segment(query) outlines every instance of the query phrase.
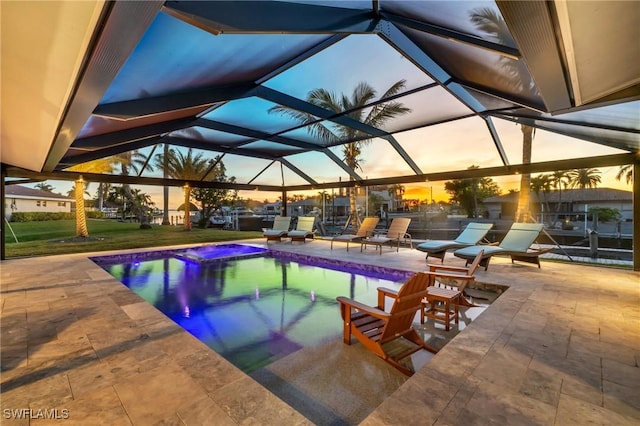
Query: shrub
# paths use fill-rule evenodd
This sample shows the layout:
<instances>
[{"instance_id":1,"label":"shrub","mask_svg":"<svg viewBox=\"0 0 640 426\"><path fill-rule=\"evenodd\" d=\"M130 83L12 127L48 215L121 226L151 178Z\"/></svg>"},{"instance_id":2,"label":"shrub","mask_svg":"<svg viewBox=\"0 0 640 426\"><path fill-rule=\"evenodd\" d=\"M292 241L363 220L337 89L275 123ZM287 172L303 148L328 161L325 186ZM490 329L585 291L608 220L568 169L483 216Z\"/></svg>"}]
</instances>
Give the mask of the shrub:
<instances>
[{"instance_id":1,"label":"shrub","mask_svg":"<svg viewBox=\"0 0 640 426\"><path fill-rule=\"evenodd\" d=\"M589 208L589 211L592 215L597 214L597 218L599 222L619 221L621 217L620 211L618 209L614 208L599 207Z\"/></svg>"},{"instance_id":2,"label":"shrub","mask_svg":"<svg viewBox=\"0 0 640 426\"><path fill-rule=\"evenodd\" d=\"M75 214L66 212L14 212L11 216L11 222L45 221L56 220L75 219Z\"/></svg>"}]
</instances>

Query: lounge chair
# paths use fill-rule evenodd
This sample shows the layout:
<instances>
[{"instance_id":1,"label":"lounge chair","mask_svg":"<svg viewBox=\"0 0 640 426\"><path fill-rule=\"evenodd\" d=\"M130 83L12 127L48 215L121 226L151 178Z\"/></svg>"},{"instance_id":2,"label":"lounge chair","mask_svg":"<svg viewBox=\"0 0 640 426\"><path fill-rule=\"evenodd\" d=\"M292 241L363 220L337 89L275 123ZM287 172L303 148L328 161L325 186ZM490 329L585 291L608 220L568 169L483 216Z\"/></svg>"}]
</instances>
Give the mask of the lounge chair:
<instances>
[{"instance_id":1,"label":"lounge chair","mask_svg":"<svg viewBox=\"0 0 640 426\"><path fill-rule=\"evenodd\" d=\"M388 244L395 244L398 252L399 250L400 242L406 242L408 238L410 247L412 247L411 235L407 233L408 228L411 221L411 218L394 218L391 223L388 229L382 233L373 237L367 237L361 241L361 251L368 245L374 245L380 250L380 254L382 254L382 246Z\"/></svg>"},{"instance_id":2,"label":"lounge chair","mask_svg":"<svg viewBox=\"0 0 640 426\"><path fill-rule=\"evenodd\" d=\"M267 229L263 228L263 236L267 238L267 243L270 241L281 241L282 238L287 236L289 229L291 217L277 216L274 219L274 223L272 229Z\"/></svg>"},{"instance_id":3,"label":"lounge chair","mask_svg":"<svg viewBox=\"0 0 640 426\"><path fill-rule=\"evenodd\" d=\"M416 249L420 251L426 252L426 260L430 256L438 258L443 262L447 250L461 248L476 245L484 238L493 225L490 223L480 223L470 222L455 240L430 240L417 245Z\"/></svg>"},{"instance_id":4,"label":"lounge chair","mask_svg":"<svg viewBox=\"0 0 640 426\"><path fill-rule=\"evenodd\" d=\"M375 217L366 217L362 222L359 228L355 234L345 234L336 236L332 238L331 243L331 248L332 250L334 241L343 242L347 242L347 250L348 252L350 242L359 242L366 237L371 236L373 233L375 228L379 221L379 218Z\"/></svg>"},{"instance_id":5,"label":"lounge chair","mask_svg":"<svg viewBox=\"0 0 640 426\"><path fill-rule=\"evenodd\" d=\"M302 216L298 217L296 229L288 232L287 236L291 238L291 241L299 241L306 242L306 239L309 238L313 239L315 234L313 229L315 222L315 216L308 217Z\"/></svg>"},{"instance_id":6,"label":"lounge chair","mask_svg":"<svg viewBox=\"0 0 640 426\"><path fill-rule=\"evenodd\" d=\"M551 248L537 249L531 247L543 229L544 224L524 223L514 223L498 246L486 245L478 245L462 248L455 251L453 255L466 260L468 265L477 255L480 250L484 251L480 265L487 270L489 262L492 256L497 255L507 255L511 257L512 263L516 260L536 264L540 267L539 256L544 253L551 251Z\"/></svg>"},{"instance_id":7,"label":"lounge chair","mask_svg":"<svg viewBox=\"0 0 640 426\"><path fill-rule=\"evenodd\" d=\"M375 308L345 297L338 297L343 324L343 340L345 344L350 345L352 335L369 350L405 374L411 376L414 372L401 360L422 349L435 353L438 351L426 344L412 326L416 314L422 307L422 299L426 297L429 278L427 273L416 273L397 291L380 287L378 291L378 304ZM393 304L389 312L384 311L386 297L394 298Z\"/></svg>"}]
</instances>

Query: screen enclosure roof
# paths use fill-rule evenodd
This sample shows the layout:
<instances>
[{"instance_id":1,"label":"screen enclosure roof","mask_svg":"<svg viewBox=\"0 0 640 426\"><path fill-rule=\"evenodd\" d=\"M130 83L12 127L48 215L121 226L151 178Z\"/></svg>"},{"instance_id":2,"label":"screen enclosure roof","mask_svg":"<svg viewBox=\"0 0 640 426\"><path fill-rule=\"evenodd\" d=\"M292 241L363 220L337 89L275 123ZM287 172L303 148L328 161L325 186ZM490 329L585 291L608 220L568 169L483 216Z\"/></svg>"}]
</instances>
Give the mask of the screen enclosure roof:
<instances>
[{"instance_id":1,"label":"screen enclosure roof","mask_svg":"<svg viewBox=\"0 0 640 426\"><path fill-rule=\"evenodd\" d=\"M10 177L72 179L71 168L116 155L136 155L147 159L132 176L94 174L90 180L152 184L217 186L203 175L180 180L165 177L153 160L165 147L223 161L235 189L300 190L364 184L394 184L468 177L473 174L486 176L627 164L636 161L640 145L640 9L636 2L618 1L560 2L532 1L479 1L312 0L306 1L244 1L2 2L2 161ZM533 155L532 164L522 165L522 138L519 125L532 126L557 155ZM345 163L344 149L356 143L361 150L359 169ZM471 171L459 164L481 165Z\"/></svg>"}]
</instances>

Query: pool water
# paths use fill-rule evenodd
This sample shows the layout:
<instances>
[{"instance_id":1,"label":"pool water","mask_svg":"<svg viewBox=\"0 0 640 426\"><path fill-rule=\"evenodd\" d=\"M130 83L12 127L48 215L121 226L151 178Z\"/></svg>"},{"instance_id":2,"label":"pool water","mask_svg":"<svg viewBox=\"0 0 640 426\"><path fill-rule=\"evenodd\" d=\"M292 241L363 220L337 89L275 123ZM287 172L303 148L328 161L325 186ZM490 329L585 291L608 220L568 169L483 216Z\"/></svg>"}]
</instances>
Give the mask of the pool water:
<instances>
[{"instance_id":1,"label":"pool water","mask_svg":"<svg viewBox=\"0 0 640 426\"><path fill-rule=\"evenodd\" d=\"M294 255L267 251L259 257L243 257L219 258L215 261L197 262L171 252L164 252L160 255L132 256L127 259L120 256L114 259L103 257L93 259L103 268L190 333L248 374L305 347L318 345L341 338L342 324L336 296L349 296L371 306L377 303L377 287L399 288L410 273L402 271L386 270L367 271L348 264L337 265Z\"/></svg>"}]
</instances>

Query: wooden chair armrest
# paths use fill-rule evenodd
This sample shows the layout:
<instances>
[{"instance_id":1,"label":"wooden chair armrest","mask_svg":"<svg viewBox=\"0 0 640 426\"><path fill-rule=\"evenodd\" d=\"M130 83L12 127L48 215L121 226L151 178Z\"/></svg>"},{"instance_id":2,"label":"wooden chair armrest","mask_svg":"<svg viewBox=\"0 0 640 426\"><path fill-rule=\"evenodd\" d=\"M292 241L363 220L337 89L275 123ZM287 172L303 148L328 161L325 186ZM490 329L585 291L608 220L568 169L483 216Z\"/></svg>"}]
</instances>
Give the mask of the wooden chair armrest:
<instances>
[{"instance_id":1,"label":"wooden chair armrest","mask_svg":"<svg viewBox=\"0 0 640 426\"><path fill-rule=\"evenodd\" d=\"M475 280L475 277L470 275L466 275L454 274L444 273L434 272L426 271L428 272L424 272L424 273L433 277L437 277L453 279L464 280Z\"/></svg>"},{"instance_id":2,"label":"wooden chair armrest","mask_svg":"<svg viewBox=\"0 0 640 426\"><path fill-rule=\"evenodd\" d=\"M349 307L358 311L363 312L380 319L388 319L390 316L390 314L384 311L374 307L369 306L349 298L341 296L335 298L340 304Z\"/></svg>"},{"instance_id":3,"label":"wooden chair armrest","mask_svg":"<svg viewBox=\"0 0 640 426\"><path fill-rule=\"evenodd\" d=\"M454 266L450 265L446 265L428 264L429 270L430 272L434 272L437 270L457 271L459 272L468 273L468 268L466 267Z\"/></svg>"},{"instance_id":4,"label":"wooden chair armrest","mask_svg":"<svg viewBox=\"0 0 640 426\"><path fill-rule=\"evenodd\" d=\"M377 290L379 294L383 294L385 296L393 298L397 298L398 291L396 290L383 287L378 287Z\"/></svg>"}]
</instances>

